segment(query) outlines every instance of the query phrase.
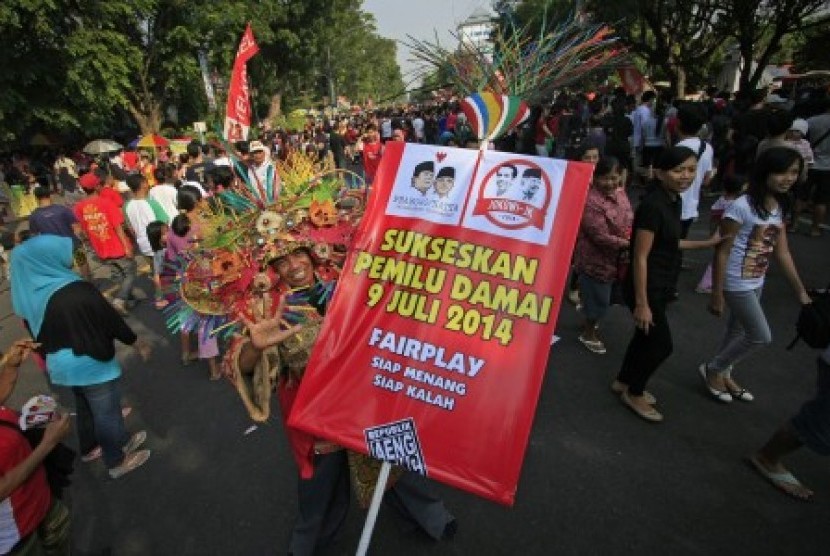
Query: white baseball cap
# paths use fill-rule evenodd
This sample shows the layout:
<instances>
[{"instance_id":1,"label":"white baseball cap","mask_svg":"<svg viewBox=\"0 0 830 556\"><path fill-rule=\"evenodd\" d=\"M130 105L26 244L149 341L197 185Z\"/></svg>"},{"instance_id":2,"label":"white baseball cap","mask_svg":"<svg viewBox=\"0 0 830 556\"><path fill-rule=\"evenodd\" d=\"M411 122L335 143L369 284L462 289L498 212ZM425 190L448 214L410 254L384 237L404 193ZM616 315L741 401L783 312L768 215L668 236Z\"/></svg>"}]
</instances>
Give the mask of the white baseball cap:
<instances>
[{"instance_id":1,"label":"white baseball cap","mask_svg":"<svg viewBox=\"0 0 830 556\"><path fill-rule=\"evenodd\" d=\"M794 120L793 124L791 125L790 130L799 131L802 135L802 136L806 137L808 132L809 127L808 122L804 119L799 118Z\"/></svg>"},{"instance_id":2,"label":"white baseball cap","mask_svg":"<svg viewBox=\"0 0 830 556\"><path fill-rule=\"evenodd\" d=\"M261 151L268 152L268 149L262 142L258 141L251 141L249 145L249 152L253 153L254 152Z\"/></svg>"}]
</instances>

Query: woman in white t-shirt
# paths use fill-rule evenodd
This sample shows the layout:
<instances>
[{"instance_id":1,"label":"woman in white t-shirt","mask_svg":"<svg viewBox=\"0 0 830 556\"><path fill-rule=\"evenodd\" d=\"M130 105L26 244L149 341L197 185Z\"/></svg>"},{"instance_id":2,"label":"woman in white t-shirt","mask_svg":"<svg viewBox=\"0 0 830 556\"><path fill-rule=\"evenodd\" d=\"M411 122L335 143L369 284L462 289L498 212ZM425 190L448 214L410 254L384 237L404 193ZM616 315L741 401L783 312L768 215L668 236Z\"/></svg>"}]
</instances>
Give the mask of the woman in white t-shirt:
<instances>
[{"instance_id":1,"label":"woman in white t-shirt","mask_svg":"<svg viewBox=\"0 0 830 556\"><path fill-rule=\"evenodd\" d=\"M798 152L790 148L775 147L766 151L758 158L746 193L738 198L726 211L720 226L721 235L727 238L716 251L710 312L718 316L722 314L724 305L728 305L730 312L726 333L716 355L706 363L700 365L699 370L708 391L717 400L728 403L736 398L745 401L753 401L753 395L737 383L732 376L733 366L751 353L771 342L771 332L760 302L761 293L770 257L774 255L801 304L805 304L811 301L800 279L789 250L782 217L787 193L797 180L804 163Z\"/></svg>"}]
</instances>

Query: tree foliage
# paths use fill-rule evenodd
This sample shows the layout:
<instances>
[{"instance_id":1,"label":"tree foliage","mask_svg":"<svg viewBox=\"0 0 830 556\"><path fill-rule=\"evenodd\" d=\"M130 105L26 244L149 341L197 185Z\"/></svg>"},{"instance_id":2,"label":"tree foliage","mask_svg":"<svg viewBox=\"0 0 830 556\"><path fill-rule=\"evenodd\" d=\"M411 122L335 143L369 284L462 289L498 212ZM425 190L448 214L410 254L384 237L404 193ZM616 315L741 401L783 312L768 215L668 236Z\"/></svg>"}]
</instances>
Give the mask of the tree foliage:
<instances>
[{"instance_id":1,"label":"tree foliage","mask_svg":"<svg viewBox=\"0 0 830 556\"><path fill-rule=\"evenodd\" d=\"M522 0L514 9L501 12L525 21L537 18L547 9L548 19L552 22L580 5L593 19L609 23L634 55L646 60L654 76L668 78L677 94L683 95L689 86L696 87L710 83L717 74L725 46L732 41L737 42L743 61L740 82L742 88L756 88L766 66L781 48L783 39L792 33L820 25L821 21L814 16L823 10L830 8L830 0L619 0L612 2L600 0ZM495 2L501 6L510 2ZM825 30L822 37L829 39Z\"/></svg>"},{"instance_id":2,"label":"tree foliage","mask_svg":"<svg viewBox=\"0 0 830 556\"><path fill-rule=\"evenodd\" d=\"M740 77L740 88L745 89L755 88L761 79L764 69L781 48L785 37L790 34L823 23L813 18L822 11L830 8L830 0L725 0L715 3L719 6L717 32L729 35L737 41L743 62ZM756 61L757 65L747 62ZM823 36L828 39L826 31Z\"/></svg>"},{"instance_id":3,"label":"tree foliage","mask_svg":"<svg viewBox=\"0 0 830 556\"><path fill-rule=\"evenodd\" d=\"M633 53L642 57L654 69L656 74L669 80L676 94L683 95L689 85L699 86L712 79L713 65L719 62L720 50L726 38L723 34L715 32L716 4L707 0L657 0L646 2L635 0L622 0L606 4L595 0L588 3L594 15L609 20L624 43L628 45Z\"/></svg>"},{"instance_id":4,"label":"tree foliage","mask_svg":"<svg viewBox=\"0 0 830 556\"><path fill-rule=\"evenodd\" d=\"M358 100L392 95L404 88L395 59L395 43L377 35L373 18L361 10L361 0L131 0L4 0L0 5L0 34L4 40L4 71L0 73L0 141L11 141L29 130L80 131L87 135L104 134L126 126L135 126L143 132L158 131L172 106L183 123L210 116L197 54L202 50L216 74L227 81L245 23L250 21L261 52L248 63L255 114L264 115L277 97L289 105L296 99L323 99L332 85L337 93ZM224 108L220 89L219 110Z\"/></svg>"}]
</instances>

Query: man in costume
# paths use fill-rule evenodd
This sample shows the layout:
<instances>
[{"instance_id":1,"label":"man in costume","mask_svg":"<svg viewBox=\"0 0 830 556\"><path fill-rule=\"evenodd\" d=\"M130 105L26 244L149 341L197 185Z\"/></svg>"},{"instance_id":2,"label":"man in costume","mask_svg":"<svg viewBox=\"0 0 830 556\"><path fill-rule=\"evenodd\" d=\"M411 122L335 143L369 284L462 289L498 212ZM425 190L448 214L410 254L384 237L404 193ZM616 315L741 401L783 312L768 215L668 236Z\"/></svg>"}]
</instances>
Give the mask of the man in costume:
<instances>
[{"instance_id":1,"label":"man in costume","mask_svg":"<svg viewBox=\"0 0 830 556\"><path fill-rule=\"evenodd\" d=\"M318 173L308 158L296 153L279 165L283 188L278 197L270 183L262 185L252 179L223 193L217 205L234 211L233 218L217 214L215 223L208 223L202 245L206 252L185 271L182 292L201 292L195 297L212 299L224 306L227 321L244 323L244 333L233 336L225 360L225 372L236 387L252 419L261 422L269 419L271 394L276 389L284 424L291 410L336 283L342 261L353 236L363 201L363 193L346 187L340 174ZM287 427L286 434L299 469L298 514L288 550L293 555L308 555L333 540L347 516L350 497L350 473L360 500L368 506L381 462L347 451L333 443ZM424 477L396 467L393 471L386 499L434 539L453 536L457 523L440 499L431 493Z\"/></svg>"},{"instance_id":2,"label":"man in costume","mask_svg":"<svg viewBox=\"0 0 830 556\"><path fill-rule=\"evenodd\" d=\"M301 246L274 260L271 264L280 281L292 289L292 295L306 295L306 302L321 318L308 325L309 331L304 331L302 324L285 330L279 316L257 322L247 321L250 337L238 350L238 367L243 373L252 371L258 366L268 366L271 371L275 370L282 411L286 419L317 335L327 303L315 272L315 257L309 247ZM326 545L335 537L347 515L350 497L349 482L350 464L359 474L366 461L330 442L312 437L296 430L288 430L289 441L300 468L298 491L299 512L291 538L289 552L295 555L312 554L316 547ZM387 493L387 501L412 520L434 539L453 536L456 528L455 518L445 509L443 502L431 492L424 478L411 472L399 471L397 480Z\"/></svg>"}]
</instances>

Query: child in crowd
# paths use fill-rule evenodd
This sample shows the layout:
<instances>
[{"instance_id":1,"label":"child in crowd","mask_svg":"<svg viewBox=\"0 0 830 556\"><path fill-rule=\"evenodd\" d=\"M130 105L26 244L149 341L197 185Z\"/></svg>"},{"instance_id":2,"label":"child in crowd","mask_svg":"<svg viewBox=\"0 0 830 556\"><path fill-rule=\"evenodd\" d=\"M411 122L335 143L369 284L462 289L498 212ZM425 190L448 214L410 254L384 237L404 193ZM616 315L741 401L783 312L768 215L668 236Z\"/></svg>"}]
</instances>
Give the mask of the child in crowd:
<instances>
[{"instance_id":1,"label":"child in crowd","mask_svg":"<svg viewBox=\"0 0 830 556\"><path fill-rule=\"evenodd\" d=\"M804 160L805 165L809 168L814 162L814 154L810 143L806 138L808 130L808 122L800 118L795 120L786 134L786 141L792 144L799 152Z\"/></svg>"},{"instance_id":2,"label":"child in crowd","mask_svg":"<svg viewBox=\"0 0 830 556\"><path fill-rule=\"evenodd\" d=\"M801 305L811 302L792 259L783 225L789 191L797 181L803 166L803 160L799 153L788 147L771 147L758 157L745 194L736 199L725 213L720 225L720 233L724 240L718 248L714 259L712 293L710 311L719 317L728 305L730 314L723 340L715 355L700 365L699 370L706 389L713 398L724 403L729 403L736 399L749 402L755 397L735 381L733 368L748 356L772 342L771 331L761 304L761 295L770 259L774 257L779 264L779 270L788 281Z\"/></svg>"},{"instance_id":3,"label":"child in crowd","mask_svg":"<svg viewBox=\"0 0 830 556\"><path fill-rule=\"evenodd\" d=\"M738 197L742 194L746 187L747 183L747 179L744 175L738 174L732 174L723 179L723 193L712 205L710 211L710 233L718 229L723 216L726 211ZM710 262L696 288L696 293L703 293L707 294L711 293L712 287L712 264Z\"/></svg>"},{"instance_id":4,"label":"child in crowd","mask_svg":"<svg viewBox=\"0 0 830 556\"><path fill-rule=\"evenodd\" d=\"M155 308L160 310L167 306L169 302L164 297L161 282L161 277L165 256L165 252L167 245L168 225L161 221L157 220L146 225L146 234L153 253L153 280L155 287Z\"/></svg>"},{"instance_id":5,"label":"child in crowd","mask_svg":"<svg viewBox=\"0 0 830 556\"><path fill-rule=\"evenodd\" d=\"M180 213L172 221L167 235L166 258L172 266L187 264L187 251L196 248L201 237L199 210L205 200L197 188L189 185L180 187L177 200ZM221 376L218 359L219 351L216 337L207 337L202 334L202 330L180 330L182 357L182 364L186 366L197 359L207 360L209 367L211 380L218 380ZM198 348L198 355L191 353L191 332L197 332ZM179 272L183 272L185 268L178 268Z\"/></svg>"}]
</instances>

